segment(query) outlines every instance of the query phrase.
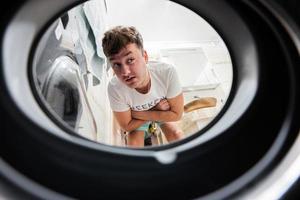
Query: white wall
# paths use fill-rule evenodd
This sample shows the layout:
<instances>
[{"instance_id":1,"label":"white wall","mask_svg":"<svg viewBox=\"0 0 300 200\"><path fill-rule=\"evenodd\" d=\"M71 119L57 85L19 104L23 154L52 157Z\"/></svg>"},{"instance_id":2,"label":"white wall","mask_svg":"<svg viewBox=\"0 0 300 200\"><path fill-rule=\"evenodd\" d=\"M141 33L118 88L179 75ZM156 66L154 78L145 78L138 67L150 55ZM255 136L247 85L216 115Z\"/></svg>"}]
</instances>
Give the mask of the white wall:
<instances>
[{"instance_id":1,"label":"white wall","mask_svg":"<svg viewBox=\"0 0 300 200\"><path fill-rule=\"evenodd\" d=\"M129 25L137 27L143 36L145 41L206 41L217 40L219 37L215 30L208 25L206 21L190 10L176 3L165 0L107 0L108 14L108 23L110 27L118 25Z\"/></svg>"}]
</instances>

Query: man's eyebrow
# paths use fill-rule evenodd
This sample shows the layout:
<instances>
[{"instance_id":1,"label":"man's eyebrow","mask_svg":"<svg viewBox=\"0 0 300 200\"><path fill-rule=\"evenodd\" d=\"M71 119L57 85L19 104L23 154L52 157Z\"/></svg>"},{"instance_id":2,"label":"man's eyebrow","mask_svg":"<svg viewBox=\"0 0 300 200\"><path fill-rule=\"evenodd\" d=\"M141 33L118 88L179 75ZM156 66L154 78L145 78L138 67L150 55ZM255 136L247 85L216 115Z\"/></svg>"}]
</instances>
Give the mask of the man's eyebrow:
<instances>
[{"instance_id":1,"label":"man's eyebrow","mask_svg":"<svg viewBox=\"0 0 300 200\"><path fill-rule=\"evenodd\" d=\"M127 56L133 52L131 51L128 52L122 57ZM113 61L114 59L114 57L112 57L108 60Z\"/></svg>"}]
</instances>

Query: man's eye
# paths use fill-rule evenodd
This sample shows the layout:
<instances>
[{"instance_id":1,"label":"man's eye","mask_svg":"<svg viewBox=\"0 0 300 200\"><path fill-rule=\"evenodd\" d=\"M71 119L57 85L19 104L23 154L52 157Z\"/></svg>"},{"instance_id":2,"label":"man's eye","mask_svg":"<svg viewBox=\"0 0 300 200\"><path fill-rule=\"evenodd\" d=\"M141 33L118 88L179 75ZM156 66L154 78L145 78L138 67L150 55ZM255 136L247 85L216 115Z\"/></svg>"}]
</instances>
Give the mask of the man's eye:
<instances>
[{"instance_id":1,"label":"man's eye","mask_svg":"<svg viewBox=\"0 0 300 200\"><path fill-rule=\"evenodd\" d=\"M128 59L128 63L133 63L134 59L133 58L129 58L131 59Z\"/></svg>"},{"instance_id":2,"label":"man's eye","mask_svg":"<svg viewBox=\"0 0 300 200\"><path fill-rule=\"evenodd\" d=\"M120 64L113 64L113 67L116 68L120 68Z\"/></svg>"}]
</instances>

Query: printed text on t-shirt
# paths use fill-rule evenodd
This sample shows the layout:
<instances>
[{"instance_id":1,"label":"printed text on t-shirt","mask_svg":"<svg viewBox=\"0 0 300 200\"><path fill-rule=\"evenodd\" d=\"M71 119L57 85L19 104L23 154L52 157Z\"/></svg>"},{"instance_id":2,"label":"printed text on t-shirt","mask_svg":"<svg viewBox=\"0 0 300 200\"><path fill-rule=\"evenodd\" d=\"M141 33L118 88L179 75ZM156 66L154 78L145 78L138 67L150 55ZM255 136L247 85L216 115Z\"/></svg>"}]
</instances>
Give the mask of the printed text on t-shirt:
<instances>
[{"instance_id":1,"label":"printed text on t-shirt","mask_svg":"<svg viewBox=\"0 0 300 200\"><path fill-rule=\"evenodd\" d=\"M148 110L150 109L160 102L161 100L167 98L165 97L161 97L157 99L156 99L144 104L140 105L135 105L131 106L131 110L138 111Z\"/></svg>"}]
</instances>

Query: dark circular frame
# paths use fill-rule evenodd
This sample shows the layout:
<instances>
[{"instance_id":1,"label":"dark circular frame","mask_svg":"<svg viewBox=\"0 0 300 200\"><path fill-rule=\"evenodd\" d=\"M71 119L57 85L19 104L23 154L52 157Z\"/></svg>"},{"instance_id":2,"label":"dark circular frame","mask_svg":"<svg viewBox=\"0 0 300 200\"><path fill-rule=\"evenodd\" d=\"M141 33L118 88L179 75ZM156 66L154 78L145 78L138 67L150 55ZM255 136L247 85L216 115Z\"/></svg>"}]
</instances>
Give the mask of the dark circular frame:
<instances>
[{"instance_id":1,"label":"dark circular frame","mask_svg":"<svg viewBox=\"0 0 300 200\"><path fill-rule=\"evenodd\" d=\"M86 142L82 144L76 140L67 140L50 133L34 121L19 107L10 90L5 72L1 69L1 111L3 111L4 131L1 131L0 150L1 154L0 177L13 185L20 193L39 198L53 198L58 199L67 197L76 198L144 198L156 198L158 193L161 198L175 197L182 199L198 198L211 199L223 199L237 197L245 194L245 188L250 189L255 187L275 169L287 154L299 133L299 70L299 45L299 33L295 22L275 3L268 1L220 1L216 0L198 1L178 0L174 1L192 10L200 15L214 27L224 40L230 52L235 70L234 88L230 95L227 106L206 131L219 133L200 145L197 136L181 143L154 151L133 151L124 149L100 147L94 148ZM5 42L10 37L2 33L2 68L8 67L6 53L9 49ZM78 4L69 0L69 5L60 10L55 7L48 6L48 11L53 13L53 20L66 10ZM175 153L177 157L172 163L158 162L157 157ZM8 29L14 21L12 19L3 26ZM46 29L51 20L42 24L41 30ZM30 4L24 3L22 9ZM14 53L19 52L17 47ZM32 41L31 47L35 47ZM17 8L14 12L19 12Z\"/></svg>"}]
</instances>

